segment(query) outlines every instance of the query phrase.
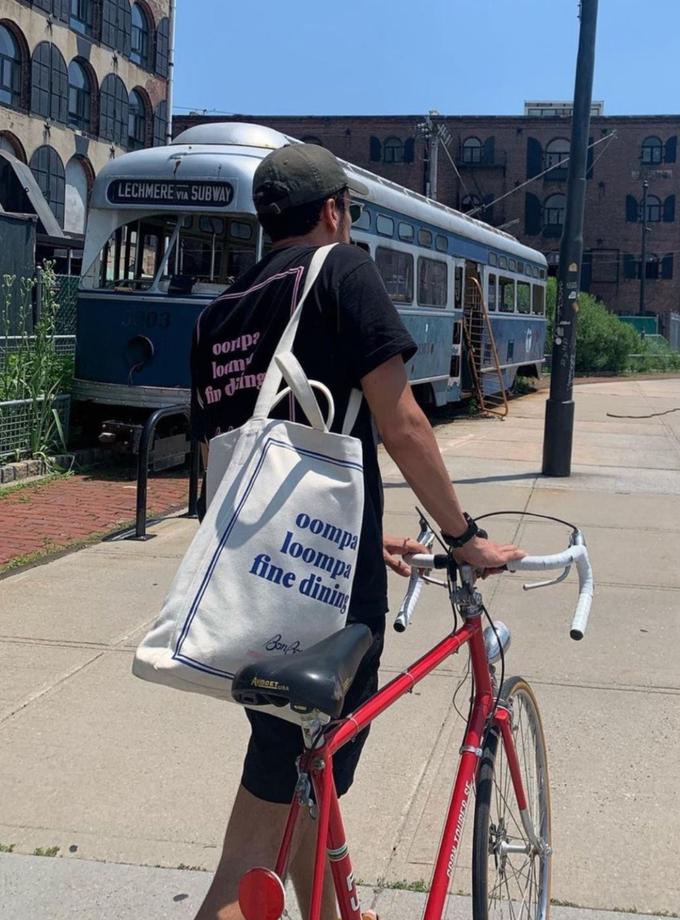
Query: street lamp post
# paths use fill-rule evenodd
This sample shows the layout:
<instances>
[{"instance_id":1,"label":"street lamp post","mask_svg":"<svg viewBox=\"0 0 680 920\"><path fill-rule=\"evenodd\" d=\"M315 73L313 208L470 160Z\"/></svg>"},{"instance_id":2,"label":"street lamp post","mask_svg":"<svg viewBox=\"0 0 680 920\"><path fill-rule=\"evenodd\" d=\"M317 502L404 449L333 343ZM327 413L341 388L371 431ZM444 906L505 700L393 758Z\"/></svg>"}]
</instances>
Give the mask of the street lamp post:
<instances>
[{"instance_id":1,"label":"street lamp post","mask_svg":"<svg viewBox=\"0 0 680 920\"><path fill-rule=\"evenodd\" d=\"M546 405L542 471L545 476L570 476L574 419L573 384L575 361L576 324L583 245L583 229L586 189L587 153L592 97L598 0L582 0L580 15L581 21L576 74L565 222L561 242L553 341L550 395Z\"/></svg>"}]
</instances>

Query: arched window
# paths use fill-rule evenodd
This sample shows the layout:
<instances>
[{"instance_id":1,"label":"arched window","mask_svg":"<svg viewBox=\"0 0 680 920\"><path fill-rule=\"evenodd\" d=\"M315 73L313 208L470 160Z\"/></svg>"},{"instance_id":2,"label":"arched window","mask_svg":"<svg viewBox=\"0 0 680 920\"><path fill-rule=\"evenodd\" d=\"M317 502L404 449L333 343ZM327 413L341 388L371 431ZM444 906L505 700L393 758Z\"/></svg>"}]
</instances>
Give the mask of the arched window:
<instances>
[{"instance_id":1,"label":"arched window","mask_svg":"<svg viewBox=\"0 0 680 920\"><path fill-rule=\"evenodd\" d=\"M570 153L570 144L569 140L562 138L556 138L549 142L545 147L544 162L544 168L548 169L552 167L556 167L569 157Z\"/></svg>"},{"instance_id":2,"label":"arched window","mask_svg":"<svg viewBox=\"0 0 680 920\"><path fill-rule=\"evenodd\" d=\"M26 163L26 156L22 145L19 139L11 132L3 131L0 134L0 151L8 153L24 163Z\"/></svg>"},{"instance_id":3,"label":"arched window","mask_svg":"<svg viewBox=\"0 0 680 920\"><path fill-rule=\"evenodd\" d=\"M15 37L8 28L0 23L0 103L18 108L22 105L22 81L23 59L20 47Z\"/></svg>"},{"instance_id":4,"label":"arched window","mask_svg":"<svg viewBox=\"0 0 680 920\"><path fill-rule=\"evenodd\" d=\"M126 88L122 80L117 75L109 74L102 83L100 94L100 134L103 139L110 141L121 147L127 147L128 133L129 100Z\"/></svg>"},{"instance_id":5,"label":"arched window","mask_svg":"<svg viewBox=\"0 0 680 920\"><path fill-rule=\"evenodd\" d=\"M146 146L147 142L147 105L140 91L135 89L130 92L129 99L128 134L128 148L131 150L139 149Z\"/></svg>"},{"instance_id":6,"label":"arched window","mask_svg":"<svg viewBox=\"0 0 680 920\"><path fill-rule=\"evenodd\" d=\"M167 113L167 101L161 101L156 107L154 114L153 137L153 142L154 146L164 146L167 141L166 137L167 133L168 120Z\"/></svg>"},{"instance_id":7,"label":"arched window","mask_svg":"<svg viewBox=\"0 0 680 920\"><path fill-rule=\"evenodd\" d=\"M648 195L646 205L647 210L646 219L647 223L661 222L663 213L662 203L660 198L654 195Z\"/></svg>"},{"instance_id":8,"label":"arched window","mask_svg":"<svg viewBox=\"0 0 680 920\"><path fill-rule=\"evenodd\" d=\"M65 210L64 229L71 232L84 234L85 228L87 205L93 173L92 168L88 162L78 157L74 157L67 163L65 175Z\"/></svg>"},{"instance_id":9,"label":"arched window","mask_svg":"<svg viewBox=\"0 0 680 920\"><path fill-rule=\"evenodd\" d=\"M563 194L555 194L550 196L545 200L544 207L544 226L549 227L560 227L564 224L564 220L566 208L566 196Z\"/></svg>"},{"instance_id":10,"label":"arched window","mask_svg":"<svg viewBox=\"0 0 680 920\"><path fill-rule=\"evenodd\" d=\"M134 3L132 7L131 20L131 46L130 59L142 67L149 70L150 62L150 37L151 31L148 16L146 12L139 3Z\"/></svg>"},{"instance_id":11,"label":"arched window","mask_svg":"<svg viewBox=\"0 0 680 920\"><path fill-rule=\"evenodd\" d=\"M70 13L69 24L73 30L87 36L94 37L95 13L95 4L94 0L70 0Z\"/></svg>"},{"instance_id":12,"label":"arched window","mask_svg":"<svg viewBox=\"0 0 680 920\"><path fill-rule=\"evenodd\" d=\"M461 202L461 210L466 213L482 205L481 198L477 195L473 194L469 194L464 196Z\"/></svg>"},{"instance_id":13,"label":"arched window","mask_svg":"<svg viewBox=\"0 0 680 920\"><path fill-rule=\"evenodd\" d=\"M468 137L463 143L462 151L463 153L463 163L481 163L482 159L483 145L481 139L474 137Z\"/></svg>"},{"instance_id":14,"label":"arched window","mask_svg":"<svg viewBox=\"0 0 680 920\"><path fill-rule=\"evenodd\" d=\"M166 17L159 21L156 33L156 54L155 67L156 73L163 77L168 77L169 69L169 19Z\"/></svg>"},{"instance_id":15,"label":"arched window","mask_svg":"<svg viewBox=\"0 0 680 920\"><path fill-rule=\"evenodd\" d=\"M651 136L643 141L641 147L641 162L644 164L660 164L663 159L663 144L659 137Z\"/></svg>"},{"instance_id":16,"label":"arched window","mask_svg":"<svg viewBox=\"0 0 680 920\"><path fill-rule=\"evenodd\" d=\"M68 73L64 59L56 45L46 42L41 42L34 50L32 62L31 112L62 123L68 123Z\"/></svg>"},{"instance_id":17,"label":"arched window","mask_svg":"<svg viewBox=\"0 0 680 920\"><path fill-rule=\"evenodd\" d=\"M83 64L75 59L69 65L68 71L69 93L69 124L74 127L88 132L92 130L92 105L93 87L91 77Z\"/></svg>"},{"instance_id":18,"label":"arched window","mask_svg":"<svg viewBox=\"0 0 680 920\"><path fill-rule=\"evenodd\" d=\"M129 0L102 0L102 43L121 52L130 57L131 49L131 9Z\"/></svg>"},{"instance_id":19,"label":"arched window","mask_svg":"<svg viewBox=\"0 0 680 920\"><path fill-rule=\"evenodd\" d=\"M383 148L383 162L388 163L398 163L403 162L403 143L398 137L389 137L384 141Z\"/></svg>"},{"instance_id":20,"label":"arched window","mask_svg":"<svg viewBox=\"0 0 680 920\"><path fill-rule=\"evenodd\" d=\"M30 167L46 200L54 214L60 226L64 226L65 182L65 175L63 163L56 151L51 146L40 146L34 153L30 162Z\"/></svg>"}]
</instances>

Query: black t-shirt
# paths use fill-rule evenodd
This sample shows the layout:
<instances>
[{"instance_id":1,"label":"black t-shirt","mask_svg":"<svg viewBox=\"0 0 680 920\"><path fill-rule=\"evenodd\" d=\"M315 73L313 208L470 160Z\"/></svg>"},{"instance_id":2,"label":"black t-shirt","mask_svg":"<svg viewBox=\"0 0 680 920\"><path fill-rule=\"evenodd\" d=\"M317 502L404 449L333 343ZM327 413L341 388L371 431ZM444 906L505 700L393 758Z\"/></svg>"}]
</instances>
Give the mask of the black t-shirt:
<instances>
[{"instance_id":1,"label":"black t-shirt","mask_svg":"<svg viewBox=\"0 0 680 920\"><path fill-rule=\"evenodd\" d=\"M242 425L251 417L266 370L284 329L300 297L314 247L295 245L272 251L202 312L196 325L192 347L192 423L194 435L203 441ZM408 360L417 348L388 296L373 260L357 246L339 244L330 252L304 306L293 349L308 378L321 381L330 389L336 406L334 432L341 429L351 389L359 387L361 378L397 354ZM387 576L382 554L382 486L370 413L364 402L352 434L362 440L364 460L365 507L349 616L352 621L367 621L387 611ZM275 415L303 422L301 411L286 399Z\"/></svg>"}]
</instances>

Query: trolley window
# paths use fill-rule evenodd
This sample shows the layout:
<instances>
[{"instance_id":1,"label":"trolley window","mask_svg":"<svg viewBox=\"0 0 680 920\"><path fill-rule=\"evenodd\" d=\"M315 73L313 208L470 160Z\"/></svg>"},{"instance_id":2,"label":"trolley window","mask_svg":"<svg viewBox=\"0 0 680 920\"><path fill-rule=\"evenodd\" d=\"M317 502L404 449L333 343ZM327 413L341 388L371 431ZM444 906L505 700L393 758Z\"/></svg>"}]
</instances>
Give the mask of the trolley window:
<instances>
[{"instance_id":1,"label":"trolley window","mask_svg":"<svg viewBox=\"0 0 680 920\"><path fill-rule=\"evenodd\" d=\"M517 311L523 314L527 314L531 312L531 286L529 282L519 281L517 283Z\"/></svg>"},{"instance_id":2,"label":"trolley window","mask_svg":"<svg viewBox=\"0 0 680 920\"><path fill-rule=\"evenodd\" d=\"M382 214L378 214L376 220L376 229L378 234L392 237L394 234L394 220Z\"/></svg>"},{"instance_id":3,"label":"trolley window","mask_svg":"<svg viewBox=\"0 0 680 920\"><path fill-rule=\"evenodd\" d=\"M544 315L545 311L545 288L539 285L533 285L533 289L532 312L537 315Z\"/></svg>"},{"instance_id":4,"label":"trolley window","mask_svg":"<svg viewBox=\"0 0 680 920\"><path fill-rule=\"evenodd\" d=\"M419 245L430 248L432 247L433 236L431 231L423 228L418 229L418 241Z\"/></svg>"},{"instance_id":5,"label":"trolley window","mask_svg":"<svg viewBox=\"0 0 680 920\"><path fill-rule=\"evenodd\" d=\"M448 238L442 235L437 235L435 239L435 247L438 251L446 253L448 250Z\"/></svg>"},{"instance_id":6,"label":"trolley window","mask_svg":"<svg viewBox=\"0 0 680 920\"><path fill-rule=\"evenodd\" d=\"M352 225L352 229L369 229L371 225L371 213L367 208L363 208L359 217Z\"/></svg>"},{"instance_id":7,"label":"trolley window","mask_svg":"<svg viewBox=\"0 0 680 920\"><path fill-rule=\"evenodd\" d=\"M406 241L413 241L415 236L415 231L414 226L409 223L404 222L400 222L398 228L398 234L400 239Z\"/></svg>"},{"instance_id":8,"label":"trolley window","mask_svg":"<svg viewBox=\"0 0 680 920\"><path fill-rule=\"evenodd\" d=\"M515 302L515 283L514 279L502 276L498 276L498 283L499 287L498 294L498 305L501 312L511 313L514 312Z\"/></svg>"},{"instance_id":9,"label":"trolley window","mask_svg":"<svg viewBox=\"0 0 680 920\"><path fill-rule=\"evenodd\" d=\"M488 282L488 293L487 297L488 301L488 311L496 311L497 307L497 279L495 275L490 275Z\"/></svg>"},{"instance_id":10,"label":"trolley window","mask_svg":"<svg viewBox=\"0 0 680 920\"><path fill-rule=\"evenodd\" d=\"M491 252L488 257L489 265L494 266L496 266L498 261L496 253Z\"/></svg>"},{"instance_id":11,"label":"trolley window","mask_svg":"<svg viewBox=\"0 0 680 920\"><path fill-rule=\"evenodd\" d=\"M454 307L459 310L462 309L463 301L463 269L460 265L455 268L454 281Z\"/></svg>"},{"instance_id":12,"label":"trolley window","mask_svg":"<svg viewBox=\"0 0 680 920\"><path fill-rule=\"evenodd\" d=\"M446 263L442 261L423 257L418 258L418 302L419 306L446 307L447 299L448 271Z\"/></svg>"},{"instance_id":13,"label":"trolley window","mask_svg":"<svg viewBox=\"0 0 680 920\"><path fill-rule=\"evenodd\" d=\"M378 246L375 255L375 261L389 295L394 302L403 303L413 303L413 288L414 260L411 254Z\"/></svg>"}]
</instances>

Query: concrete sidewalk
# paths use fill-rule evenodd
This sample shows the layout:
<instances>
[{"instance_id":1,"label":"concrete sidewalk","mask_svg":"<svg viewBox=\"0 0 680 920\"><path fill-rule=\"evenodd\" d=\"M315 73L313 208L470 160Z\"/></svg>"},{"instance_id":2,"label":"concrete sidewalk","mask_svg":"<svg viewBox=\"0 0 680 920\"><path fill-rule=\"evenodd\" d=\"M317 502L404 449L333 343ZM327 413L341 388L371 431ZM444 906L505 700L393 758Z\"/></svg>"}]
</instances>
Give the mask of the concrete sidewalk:
<instances>
[{"instance_id":1,"label":"concrete sidewalk","mask_svg":"<svg viewBox=\"0 0 680 920\"><path fill-rule=\"evenodd\" d=\"M612 382L576 387L577 419L573 476L560 481L539 477L545 395L537 394L513 403L509 420L461 420L437 427L437 437L468 511L527 510L574 520L587 534L598 585L591 628L583 643L571 642L567 631L576 594L573 580L543 592L522 593L520 577L507 575L484 584L485 602L514 632L508 667L533 681L541 705L549 749L555 846L553 897L564 905L656 915L679 914L680 670L676 650L680 637L680 412L650 419L610 419L605 413L644 415L680 406L680 380ZM176 867L214 867L239 773L247 726L239 708L141 683L130 676L131 652L158 610L176 565L196 525L180 518L159 525L149 543L104 543L0 582L0 656L4 677L0 690L0 849L14 844L14 853L0 857L0 918L191 917L210 877ZM423 896L403 888L429 881L463 725L450 701L466 665L457 656L377 721L345 813L356 875L370 885L381 884L379 903L386 919L419 917ZM451 621L444 598L433 588L425 592L414 625L404 636L389 634L383 677L388 679L445 634ZM565 528L537 520L502 517L489 527L494 539L514 539L533 552L549 552L565 546ZM386 456L386 532L415 534L412 495ZM469 866L462 856L454 887L469 892ZM471 916L468 898L455 900L452 916ZM55 859L31 857L36 848L60 847ZM404 583L392 580L391 605L396 609ZM558 920L589 915L560 907Z\"/></svg>"}]
</instances>

